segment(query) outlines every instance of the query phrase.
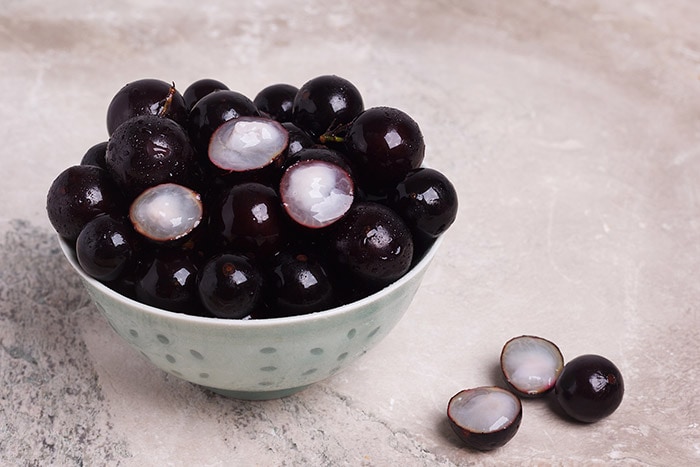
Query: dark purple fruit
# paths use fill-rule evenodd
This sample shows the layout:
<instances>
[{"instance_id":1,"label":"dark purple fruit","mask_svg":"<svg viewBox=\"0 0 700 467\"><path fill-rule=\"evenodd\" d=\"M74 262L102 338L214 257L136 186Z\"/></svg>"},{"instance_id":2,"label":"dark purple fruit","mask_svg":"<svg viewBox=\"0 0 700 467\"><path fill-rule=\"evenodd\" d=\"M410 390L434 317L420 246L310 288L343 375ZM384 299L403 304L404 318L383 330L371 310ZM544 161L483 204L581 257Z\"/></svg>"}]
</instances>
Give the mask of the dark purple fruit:
<instances>
[{"instance_id":1,"label":"dark purple fruit","mask_svg":"<svg viewBox=\"0 0 700 467\"><path fill-rule=\"evenodd\" d=\"M197 294L197 269L189 255L177 250L168 249L160 251L149 265L145 266L136 280L134 291L136 299L145 304L170 311L189 314L202 314Z\"/></svg>"},{"instance_id":2,"label":"dark purple fruit","mask_svg":"<svg viewBox=\"0 0 700 467\"><path fill-rule=\"evenodd\" d=\"M580 356L568 362L559 376L555 386L555 393L556 399L563 410L570 416L579 421L589 423L595 422L610 415L618 408L622 401L624 393L624 381L618 368L609 360L601 356L588 354Z\"/></svg>"},{"instance_id":3,"label":"dark purple fruit","mask_svg":"<svg viewBox=\"0 0 700 467\"><path fill-rule=\"evenodd\" d=\"M71 243L75 241L83 228L89 221L102 214L111 214L118 215L126 212L126 204L117 186L106 171L100 167L89 165L77 165L65 169L53 182L48 192L46 206L48 217L53 227L59 235Z\"/></svg>"},{"instance_id":4,"label":"dark purple fruit","mask_svg":"<svg viewBox=\"0 0 700 467\"><path fill-rule=\"evenodd\" d=\"M81 165L92 165L100 167L106 170L106 165L105 161L106 149L109 142L105 141L96 144L89 148L83 156L80 162Z\"/></svg>"},{"instance_id":5,"label":"dark purple fruit","mask_svg":"<svg viewBox=\"0 0 700 467\"><path fill-rule=\"evenodd\" d=\"M458 210L458 199L455 187L441 172L430 168L418 168L409 172L405 179L398 184L388 197L390 206L403 218L414 233L426 239L434 239L446 231L455 221Z\"/></svg>"},{"instance_id":6,"label":"dark purple fruit","mask_svg":"<svg viewBox=\"0 0 700 467\"><path fill-rule=\"evenodd\" d=\"M195 81L188 86L183 93L183 97L185 105L188 111L202 98L210 93L222 90L229 90L227 85L217 80L205 78Z\"/></svg>"},{"instance_id":7,"label":"dark purple fruit","mask_svg":"<svg viewBox=\"0 0 700 467\"><path fill-rule=\"evenodd\" d=\"M130 260L126 263L124 268L116 279L109 281L104 281L105 285L119 293L134 300L139 300L135 293L135 288L137 283L142 277L145 272L150 266L158 251L158 250L143 244L143 242L134 231L136 237L135 248Z\"/></svg>"},{"instance_id":8,"label":"dark purple fruit","mask_svg":"<svg viewBox=\"0 0 700 467\"><path fill-rule=\"evenodd\" d=\"M109 105L107 113L107 128L110 135L124 122L136 116L147 115L166 117L182 125L186 123L188 110L181 95L174 85L157 79L142 79L127 84L116 93Z\"/></svg>"},{"instance_id":9,"label":"dark purple fruit","mask_svg":"<svg viewBox=\"0 0 700 467\"><path fill-rule=\"evenodd\" d=\"M300 128L310 134L313 138L317 139L326 133L350 122L363 111L364 107L363 101L359 91L349 80L333 75L323 75L310 80L300 87L295 97L293 107L293 123Z\"/></svg>"},{"instance_id":10,"label":"dark purple fruit","mask_svg":"<svg viewBox=\"0 0 700 467\"><path fill-rule=\"evenodd\" d=\"M311 137L305 132L292 123L290 122L283 122L282 125L289 133L288 140L287 157L291 157L303 149L310 148L315 144Z\"/></svg>"},{"instance_id":11,"label":"dark purple fruit","mask_svg":"<svg viewBox=\"0 0 700 467\"><path fill-rule=\"evenodd\" d=\"M400 217L391 209L378 203L362 202L354 205L341 220L334 224L331 242L337 261L351 272L356 278L375 284L389 284L404 275L411 268L414 248L412 236L408 228Z\"/></svg>"},{"instance_id":12,"label":"dark purple fruit","mask_svg":"<svg viewBox=\"0 0 700 467\"><path fill-rule=\"evenodd\" d=\"M310 313L364 298L401 277L453 221L457 195L445 179L414 169L423 158L422 134L413 120L396 109L384 107L365 110L361 94L351 82L334 74L312 78L299 88L284 83L262 88L253 100L212 78L195 80L181 94L174 84L155 79L140 79L123 86L112 98L106 116L109 140L90 147L78 165L59 175L47 194L47 213L57 233L73 246L81 234L79 260L87 273L123 295L166 310L210 316L218 308L218 314L254 319ZM265 295L255 306L235 305L235 312L222 302L205 309L191 278L210 258L228 254L246 258L263 272Z\"/></svg>"},{"instance_id":13,"label":"dark purple fruit","mask_svg":"<svg viewBox=\"0 0 700 467\"><path fill-rule=\"evenodd\" d=\"M365 298L377 292L383 288L385 284L376 284L358 280L351 272L341 268L336 268L332 270L331 274L334 279L334 290L338 306L352 303Z\"/></svg>"},{"instance_id":14,"label":"dark purple fruit","mask_svg":"<svg viewBox=\"0 0 700 467\"><path fill-rule=\"evenodd\" d=\"M106 162L107 168L113 178L131 200L146 189L164 183L175 183L187 185L196 185L199 172L197 157L183 128L172 120L149 115L144 115L128 120L117 128L110 138L106 153Z\"/></svg>"},{"instance_id":15,"label":"dark purple fruit","mask_svg":"<svg viewBox=\"0 0 700 467\"><path fill-rule=\"evenodd\" d=\"M288 138L288 132L279 122L265 117L248 117L244 116L229 120L220 125L212 135L208 149L208 156L211 163L221 171L230 172L244 172L261 169L281 159L287 148Z\"/></svg>"},{"instance_id":16,"label":"dark purple fruit","mask_svg":"<svg viewBox=\"0 0 700 467\"><path fill-rule=\"evenodd\" d=\"M280 197L285 210L291 219L302 226L310 228L320 228L329 226L343 217L353 204L354 198L354 183L349 173L342 167L336 164L319 159L307 159L298 161L286 169L281 179L279 189Z\"/></svg>"},{"instance_id":17,"label":"dark purple fruit","mask_svg":"<svg viewBox=\"0 0 700 467\"><path fill-rule=\"evenodd\" d=\"M197 281L199 297L205 309L215 317L230 319L240 319L250 316L258 307L262 297L263 283L263 277L259 270L246 257L232 254L220 254L210 259L199 272Z\"/></svg>"},{"instance_id":18,"label":"dark purple fruit","mask_svg":"<svg viewBox=\"0 0 700 467\"><path fill-rule=\"evenodd\" d=\"M339 166L351 176L352 176L352 168L344 154L339 151L324 146L316 145L315 146L303 149L292 155L288 155L285 160L285 168L290 166L300 161L313 160L319 160Z\"/></svg>"},{"instance_id":19,"label":"dark purple fruit","mask_svg":"<svg viewBox=\"0 0 700 467\"><path fill-rule=\"evenodd\" d=\"M478 387L461 391L453 396L448 403L447 414L450 425L459 438L470 448L482 451L489 451L503 446L514 437L518 430L522 420L522 405L519 398L509 391L496 387Z\"/></svg>"},{"instance_id":20,"label":"dark purple fruit","mask_svg":"<svg viewBox=\"0 0 700 467\"><path fill-rule=\"evenodd\" d=\"M134 232L130 224L122 218L118 218L108 215L101 215L87 223L79 235L76 242L76 254L79 264L86 273L97 280L106 282L116 280L131 264L137 248L137 240Z\"/></svg>"},{"instance_id":21,"label":"dark purple fruit","mask_svg":"<svg viewBox=\"0 0 700 467\"><path fill-rule=\"evenodd\" d=\"M525 335L508 340L502 350L500 358L501 369L507 383L519 395L525 397L539 397L552 390L564 366L564 359L558 347L553 343L540 337Z\"/></svg>"},{"instance_id":22,"label":"dark purple fruit","mask_svg":"<svg viewBox=\"0 0 700 467\"><path fill-rule=\"evenodd\" d=\"M364 111L351 122L344 140L348 155L357 167L368 191L383 191L404 179L410 170L420 167L424 159L425 147L423 136L417 123L408 115L402 111L391 107L374 107Z\"/></svg>"},{"instance_id":23,"label":"dark purple fruit","mask_svg":"<svg viewBox=\"0 0 700 467\"><path fill-rule=\"evenodd\" d=\"M188 130L192 143L199 154L206 159L209 143L212 135L220 125L229 120L244 116L259 116L259 112L252 100L238 92L230 90L220 90L209 94L199 99L190 111L189 117Z\"/></svg>"},{"instance_id":24,"label":"dark purple fruit","mask_svg":"<svg viewBox=\"0 0 700 467\"><path fill-rule=\"evenodd\" d=\"M330 308L334 305L334 289L330 278L328 269L320 259L311 254L295 249L290 249L282 252L275 256L268 267L269 272L268 277L269 313L266 317L277 317L301 315L324 310Z\"/></svg>"},{"instance_id":25,"label":"dark purple fruit","mask_svg":"<svg viewBox=\"0 0 700 467\"><path fill-rule=\"evenodd\" d=\"M147 239L158 242L168 242L180 239L191 233L200 223L203 217L203 204L199 194L187 187L171 183L165 183L150 188L142 192L133 202L130 207L129 216L135 230Z\"/></svg>"},{"instance_id":26,"label":"dark purple fruit","mask_svg":"<svg viewBox=\"0 0 700 467\"><path fill-rule=\"evenodd\" d=\"M273 188L259 183L249 182L234 185L225 189L217 196L213 196L210 209L208 231L215 244L227 249L241 253L256 259L270 257L281 250L286 240L285 234L287 223L286 217L282 209L278 195Z\"/></svg>"},{"instance_id":27,"label":"dark purple fruit","mask_svg":"<svg viewBox=\"0 0 700 467\"><path fill-rule=\"evenodd\" d=\"M261 90L255 97L253 101L260 112L279 122L291 122L292 118L292 111L294 99L298 91L298 88L289 84L280 83L268 86Z\"/></svg>"}]
</instances>

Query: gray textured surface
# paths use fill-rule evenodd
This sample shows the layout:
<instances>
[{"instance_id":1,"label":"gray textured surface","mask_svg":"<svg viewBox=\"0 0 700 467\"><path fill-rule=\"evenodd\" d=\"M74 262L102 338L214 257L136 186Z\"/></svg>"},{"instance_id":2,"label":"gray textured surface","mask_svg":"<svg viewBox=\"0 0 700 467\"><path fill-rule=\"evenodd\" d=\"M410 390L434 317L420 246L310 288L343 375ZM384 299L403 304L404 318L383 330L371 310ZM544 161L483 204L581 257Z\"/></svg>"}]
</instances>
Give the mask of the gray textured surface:
<instances>
[{"instance_id":1,"label":"gray textured surface","mask_svg":"<svg viewBox=\"0 0 700 467\"><path fill-rule=\"evenodd\" d=\"M96 372L81 333L81 324L95 315L94 311L75 276L68 270L53 237L25 221L15 221L0 243L0 264L4 265L0 278L0 341L2 385L0 389L0 415L4 426L0 436L1 458L6 462L25 460L37 465L94 463L118 461L128 454L124 439L113 432L108 408L105 403Z\"/></svg>"},{"instance_id":2,"label":"gray textured surface","mask_svg":"<svg viewBox=\"0 0 700 467\"><path fill-rule=\"evenodd\" d=\"M585 0L339 2L227 2L216 0L185 8L164 0L100 2L99 7L72 0L50 2L6 1L0 14L0 113L1 197L0 221L0 465L560 465L693 465L700 462L699 289L700 251L700 3L688 0L617 2ZM459 219L448 234L409 312L389 336L352 368L291 398L255 403L223 399L158 371L117 337L89 301L60 255L44 212L45 192L55 176L106 135L104 115L111 96L126 82L146 76L174 81L181 87L200 77L214 77L249 95L274 82L300 83L327 72L353 80L369 105L393 105L414 116L426 136L428 163L446 173L458 187L461 203ZM463 449L445 423L446 400L462 388L498 382L495 364L504 341L525 332L555 340L567 360L583 353L601 353L620 365L628 388L623 404L613 416L592 426L570 423L543 401L525 401L522 429L504 449L484 455Z\"/></svg>"}]
</instances>

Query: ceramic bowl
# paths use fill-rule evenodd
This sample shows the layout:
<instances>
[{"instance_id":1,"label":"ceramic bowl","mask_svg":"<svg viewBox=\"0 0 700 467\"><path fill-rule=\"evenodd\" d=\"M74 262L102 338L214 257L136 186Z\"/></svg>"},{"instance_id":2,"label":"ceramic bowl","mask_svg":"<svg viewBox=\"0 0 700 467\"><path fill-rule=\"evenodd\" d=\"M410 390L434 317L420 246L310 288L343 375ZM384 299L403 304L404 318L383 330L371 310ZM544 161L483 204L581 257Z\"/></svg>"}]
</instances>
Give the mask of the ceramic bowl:
<instances>
[{"instance_id":1,"label":"ceramic bowl","mask_svg":"<svg viewBox=\"0 0 700 467\"><path fill-rule=\"evenodd\" d=\"M59 238L62 252L80 276L93 301L117 334L159 368L180 378L230 397L250 400L273 399L290 395L339 372L362 356L390 332L407 310L441 242L437 241L406 275L380 291L361 300L332 309L307 315L261 320L230 320L193 316L171 312L143 304L120 294L88 276L79 266L73 249Z\"/></svg>"}]
</instances>

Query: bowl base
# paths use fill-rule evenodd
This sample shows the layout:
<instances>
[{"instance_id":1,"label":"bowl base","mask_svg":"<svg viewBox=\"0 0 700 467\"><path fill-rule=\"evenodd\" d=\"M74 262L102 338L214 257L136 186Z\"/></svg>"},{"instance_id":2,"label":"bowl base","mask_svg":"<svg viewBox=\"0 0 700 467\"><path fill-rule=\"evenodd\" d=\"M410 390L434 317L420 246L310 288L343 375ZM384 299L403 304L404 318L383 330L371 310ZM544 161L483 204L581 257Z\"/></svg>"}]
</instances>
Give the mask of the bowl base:
<instances>
[{"instance_id":1,"label":"bowl base","mask_svg":"<svg viewBox=\"0 0 700 467\"><path fill-rule=\"evenodd\" d=\"M311 386L310 384L297 387L271 391L239 391L208 387L204 388L221 395L229 398L252 401L259 400L270 400L277 399L289 396L299 392Z\"/></svg>"}]
</instances>

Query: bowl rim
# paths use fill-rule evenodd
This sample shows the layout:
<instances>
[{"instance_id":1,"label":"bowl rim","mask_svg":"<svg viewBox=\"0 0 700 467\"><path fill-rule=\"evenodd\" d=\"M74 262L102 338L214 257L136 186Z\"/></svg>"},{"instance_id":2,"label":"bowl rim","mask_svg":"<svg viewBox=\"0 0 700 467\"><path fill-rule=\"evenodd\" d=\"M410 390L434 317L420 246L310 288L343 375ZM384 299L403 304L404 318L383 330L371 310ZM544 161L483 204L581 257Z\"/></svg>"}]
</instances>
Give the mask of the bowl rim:
<instances>
[{"instance_id":1,"label":"bowl rim","mask_svg":"<svg viewBox=\"0 0 700 467\"><path fill-rule=\"evenodd\" d=\"M393 292L427 269L443 240L444 235L438 236L433 243L425 251L419 261L414 264L408 272L398 279L380 290L359 300L333 308L301 315L260 319L226 319L214 317L198 316L175 312L148 305L121 294L88 275L79 264L74 250L61 236L57 235L60 249L72 267L84 282L110 298L132 308L137 308L145 313L158 318L174 321L208 326L249 329L258 328L270 328L286 324L301 324L308 322L329 319L352 312Z\"/></svg>"}]
</instances>

